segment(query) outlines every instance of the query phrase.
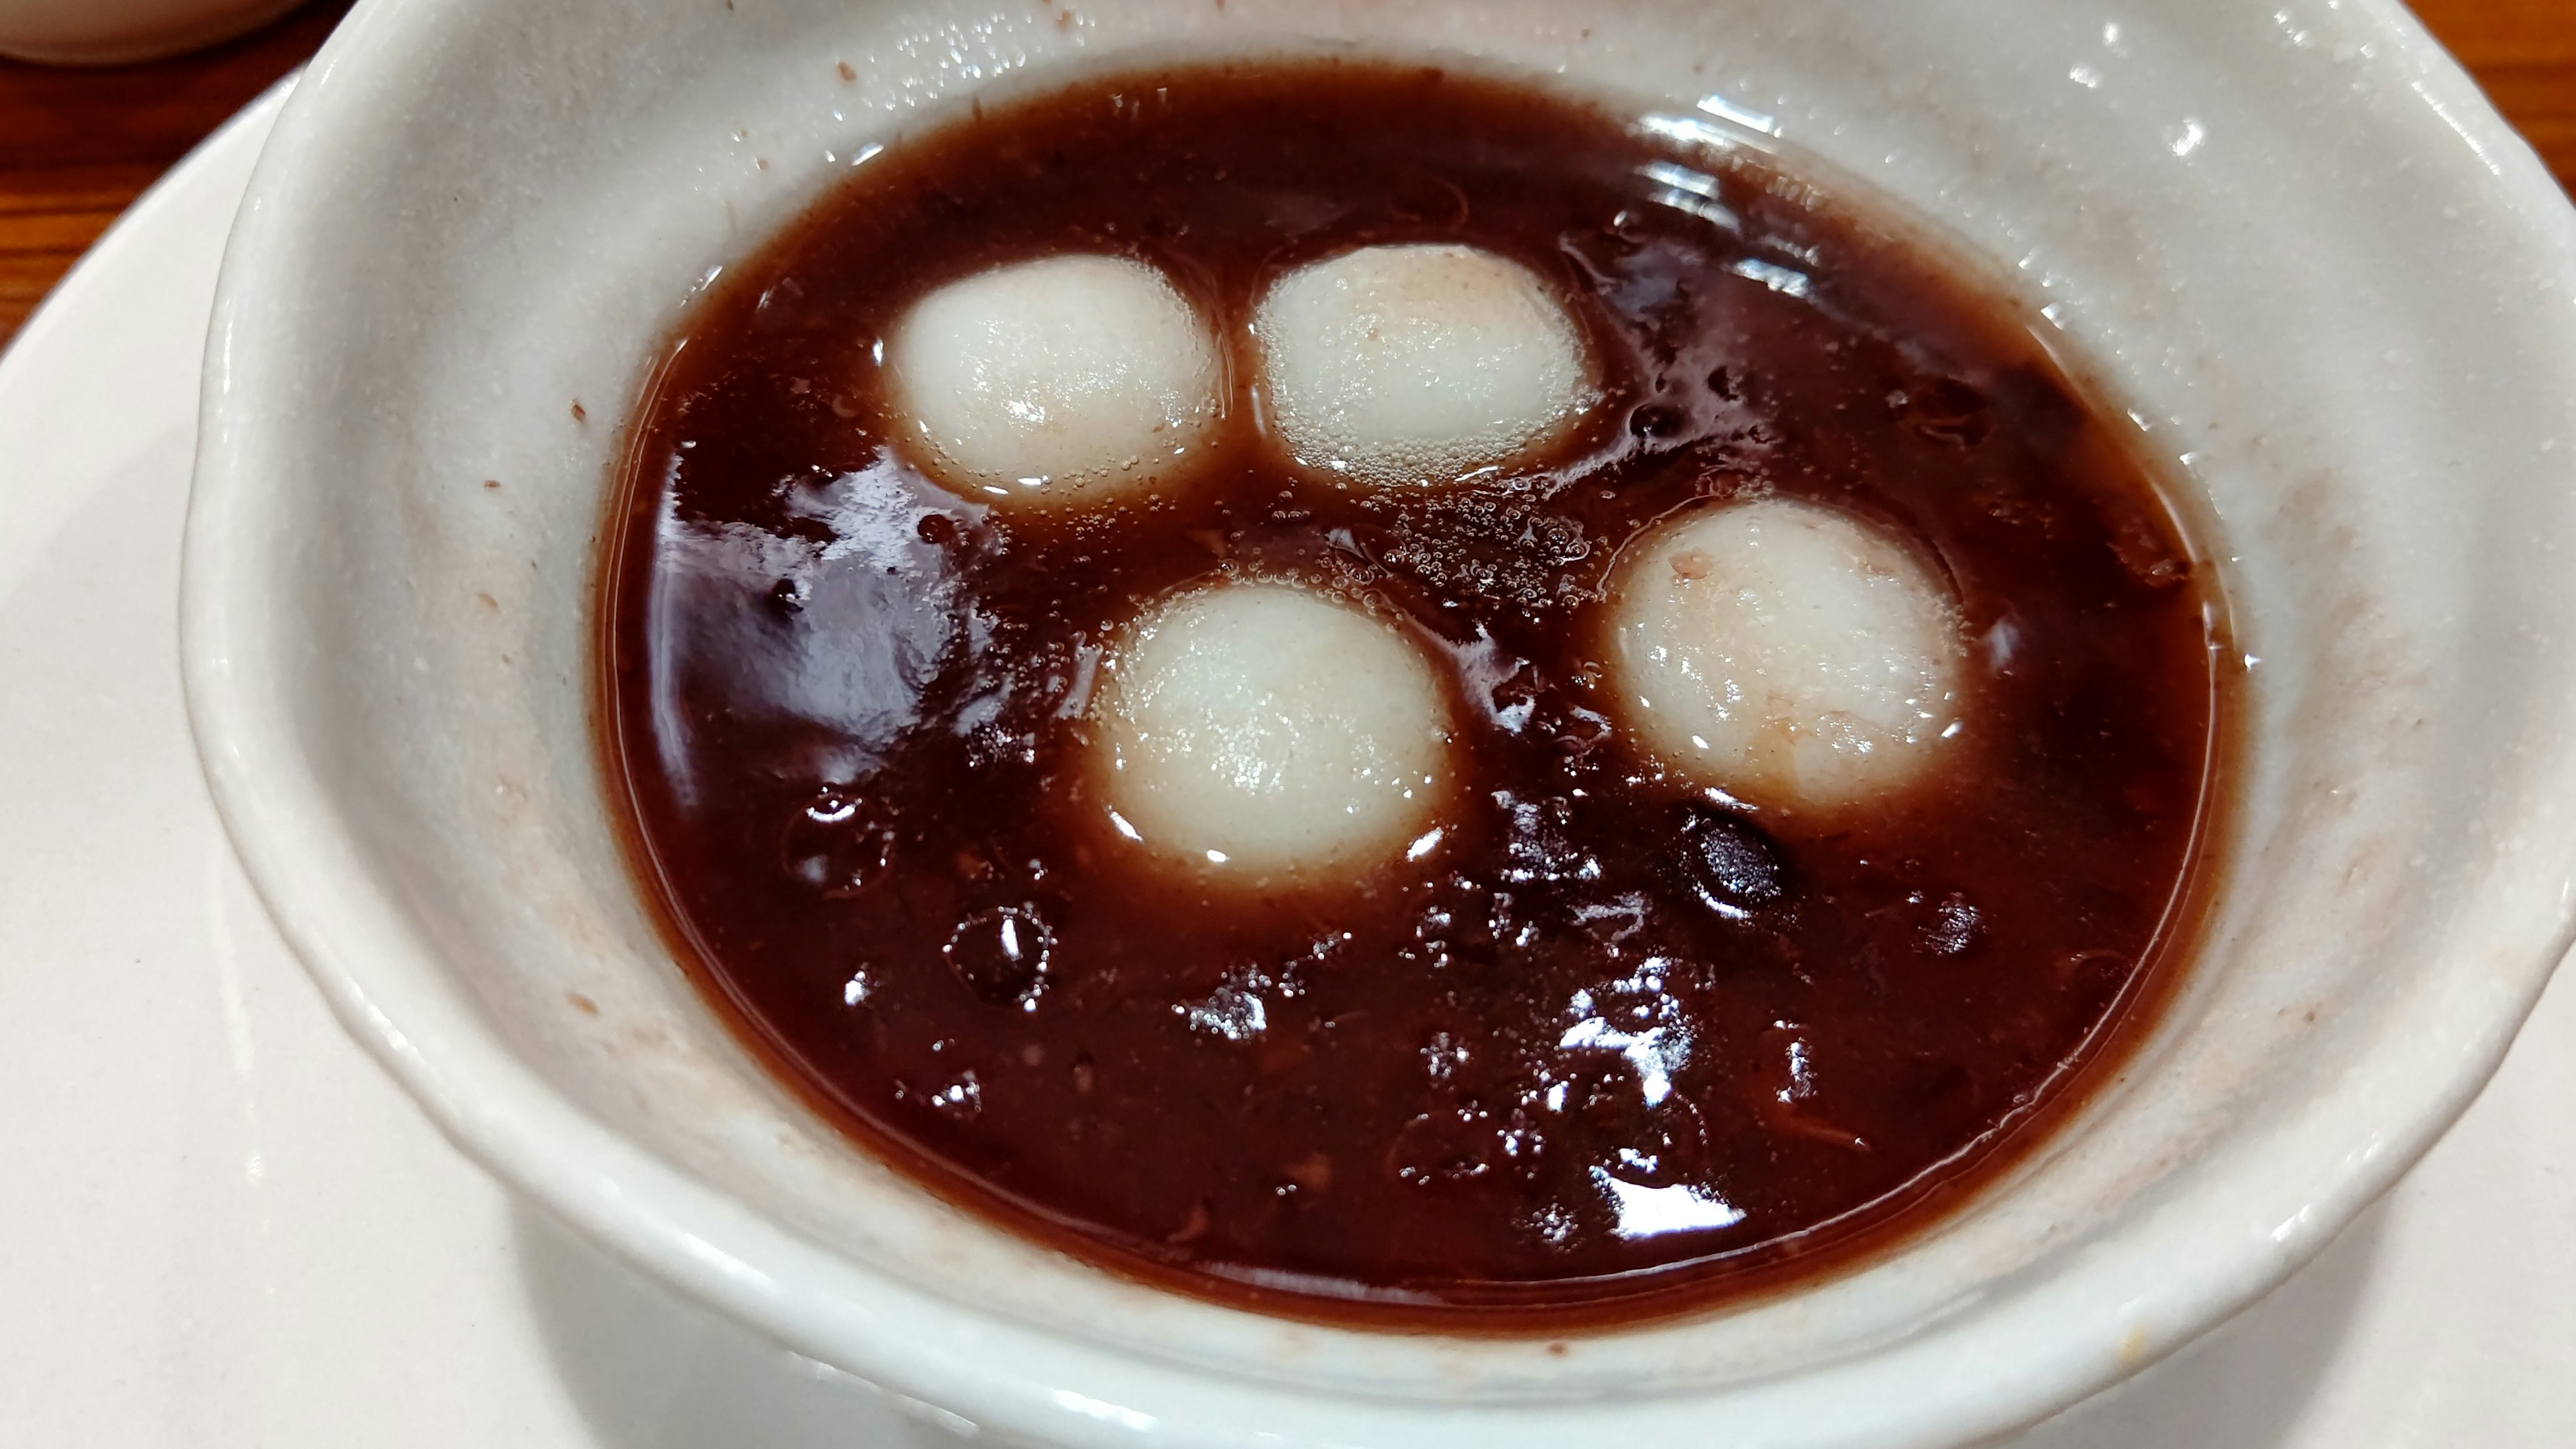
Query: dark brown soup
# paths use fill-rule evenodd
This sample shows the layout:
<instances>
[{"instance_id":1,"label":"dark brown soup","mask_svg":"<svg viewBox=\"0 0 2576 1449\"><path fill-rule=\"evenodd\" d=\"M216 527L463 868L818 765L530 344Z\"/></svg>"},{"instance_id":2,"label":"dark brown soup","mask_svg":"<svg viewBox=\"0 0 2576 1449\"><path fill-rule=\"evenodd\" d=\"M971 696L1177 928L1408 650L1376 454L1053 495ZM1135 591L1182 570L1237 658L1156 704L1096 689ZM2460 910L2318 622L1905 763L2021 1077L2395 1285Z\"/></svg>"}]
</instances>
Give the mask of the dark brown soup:
<instances>
[{"instance_id":1,"label":"dark brown soup","mask_svg":"<svg viewBox=\"0 0 2576 1449\"><path fill-rule=\"evenodd\" d=\"M1342 1320L1532 1331L1692 1308L1880 1248L1992 1173L2110 1065L2189 947L2220 748L2222 607L2116 424L2054 365L2020 309L1745 148L1705 144L1516 86L1417 69L1320 62L1129 75L967 118L876 154L702 302L637 418L602 577L605 747L644 875L685 965L757 1050L852 1135L951 1199L1104 1265L1231 1302ZM1122 508L1008 518L930 483L895 446L875 352L925 290L993 264L1069 251L1132 255L1162 268L1237 346L1262 287L1285 268L1365 242L1465 241L1533 267L1577 308L1607 399L1535 463L1447 489L1337 487L1280 460L1238 360L1219 441L1190 484ZM1339 891L1267 897L1148 866L1081 822L1083 695L1105 640L1145 601L1216 577L1278 577L1360 601L1427 641L1455 705L1457 793L1439 852L1354 873ZM1766 492L1827 503L1907 537L1946 576L1966 631L1972 726L1920 787L1831 820L1713 803L1650 766L1603 698L1594 614L1611 567L1639 530L1695 501Z\"/></svg>"}]
</instances>

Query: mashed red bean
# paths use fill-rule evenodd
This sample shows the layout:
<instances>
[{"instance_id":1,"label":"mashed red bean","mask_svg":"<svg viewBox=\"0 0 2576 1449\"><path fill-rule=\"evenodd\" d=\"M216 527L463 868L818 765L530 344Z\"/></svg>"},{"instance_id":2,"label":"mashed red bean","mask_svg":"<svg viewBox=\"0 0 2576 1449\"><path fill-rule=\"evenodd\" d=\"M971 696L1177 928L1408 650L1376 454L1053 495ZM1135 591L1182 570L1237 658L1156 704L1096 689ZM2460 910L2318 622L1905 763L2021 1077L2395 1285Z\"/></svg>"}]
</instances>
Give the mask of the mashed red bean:
<instances>
[{"instance_id":1,"label":"mashed red bean","mask_svg":"<svg viewBox=\"0 0 2576 1449\"><path fill-rule=\"evenodd\" d=\"M2221 604L2120 430L2052 365L2018 308L1739 145L1707 144L1515 86L1418 69L1307 62L1114 77L900 139L744 264L688 321L638 421L602 576L606 750L645 882L684 965L746 1038L832 1120L954 1201L1111 1268L1196 1293L1307 1316L1524 1330L1679 1311L1856 1259L1969 1193L2107 1073L2189 948L2222 743ZM1032 509L977 496L1010 463L924 454L881 346L925 296L994 268L1072 254L1131 259L1171 282L1222 353L1217 409L1137 487ZM1536 278L1581 340L1527 365L1548 417L1457 449L1409 436L1400 481L1298 461L1271 422L1255 316L1281 278L1364 247L1437 246ZM1277 694L1123 705L1139 637L1214 615L1196 599L1320 608L1346 649L1169 647L1177 658L1258 663L1262 690L1331 689L1338 659L1374 660L1385 708ZM1760 670L1614 660L1620 569L1645 559L1686 607L1639 638L1758 619ZM1810 599L1807 567L1764 563L1759 596L1704 593L1741 550L1665 532L1757 504L1827 540L1858 573ZM1802 685L1796 611L1865 631L1891 578L1908 639L1886 670L1838 639L1839 694ZM1188 797L1140 825L1100 762L1118 749L1200 763ZM1300 767L1332 789L1425 788L1347 831L1307 792L1260 796ZM1922 756L1802 794L1799 771L1891 740ZM1620 679L1705 683L1682 726L1643 720ZM1451 367L1426 384L1473 423L1477 379ZM1220 769L1193 752L1200 735L1247 754Z\"/></svg>"}]
</instances>

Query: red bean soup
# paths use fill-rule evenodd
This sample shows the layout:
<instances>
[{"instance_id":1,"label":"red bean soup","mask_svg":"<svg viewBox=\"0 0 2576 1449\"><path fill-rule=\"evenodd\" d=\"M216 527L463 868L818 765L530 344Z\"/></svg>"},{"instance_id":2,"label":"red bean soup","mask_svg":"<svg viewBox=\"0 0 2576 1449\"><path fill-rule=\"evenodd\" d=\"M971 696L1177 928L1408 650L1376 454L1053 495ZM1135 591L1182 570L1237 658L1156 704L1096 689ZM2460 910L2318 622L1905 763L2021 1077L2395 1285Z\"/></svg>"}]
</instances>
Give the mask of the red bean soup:
<instances>
[{"instance_id":1,"label":"red bean soup","mask_svg":"<svg viewBox=\"0 0 2576 1449\"><path fill-rule=\"evenodd\" d=\"M2054 329L1983 273L1719 119L1626 115L1520 84L1421 67L1305 59L1124 74L964 116L871 153L694 305L633 422L599 578L602 749L639 878L685 971L756 1054L851 1138L957 1206L1112 1271L1223 1302L1325 1321L1467 1331L1556 1332L1696 1309L1866 1261L1991 1182L2121 1064L2195 946L2227 772L2226 609L2129 422L2053 361ZM1401 836L1283 875L1160 850L1122 815L1098 759L1122 643L1156 607L1249 583L1291 589L1419 661L1438 757ZM1757 504L1846 521L1931 589L1951 685L1913 774L1833 796L1767 788L1759 748L1682 751L1646 727L1614 656L1624 568L1679 591L1726 562L1657 543L1663 529ZM960 482L907 419L886 344L925 295L998 267L1060 255L1141 262L1203 323L1216 370L1205 427L1145 485L1039 508ZM1300 456L1281 436L1257 314L1281 277L1360 249L1425 243L1501 258L1562 310L1590 378L1561 423L1498 464L1378 483ZM1789 562L1674 624L1687 665L1693 628L1790 628L1814 577ZM1817 747L1883 759L1860 726ZM1245 830L1297 800L1244 795ZM1735 687L1691 664L1715 715Z\"/></svg>"}]
</instances>

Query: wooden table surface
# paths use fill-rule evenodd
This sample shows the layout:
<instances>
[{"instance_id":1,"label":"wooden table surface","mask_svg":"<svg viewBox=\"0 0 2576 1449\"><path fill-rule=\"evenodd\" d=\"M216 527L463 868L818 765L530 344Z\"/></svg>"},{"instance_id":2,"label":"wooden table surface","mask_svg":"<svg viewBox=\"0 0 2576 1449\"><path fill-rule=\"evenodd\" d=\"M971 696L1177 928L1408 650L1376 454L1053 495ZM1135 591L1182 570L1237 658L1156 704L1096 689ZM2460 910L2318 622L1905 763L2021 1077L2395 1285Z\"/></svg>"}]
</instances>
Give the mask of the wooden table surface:
<instances>
[{"instance_id":1,"label":"wooden table surface","mask_svg":"<svg viewBox=\"0 0 2576 1449\"><path fill-rule=\"evenodd\" d=\"M61 275L131 201L207 132L316 50L352 0L319 0L263 32L195 56L149 65L92 71L57 70L0 61L0 342L5 342ZM2562 182L2576 192L2576 0L2416 0L2416 10L2486 88L2502 112L2528 136Z\"/></svg>"}]
</instances>

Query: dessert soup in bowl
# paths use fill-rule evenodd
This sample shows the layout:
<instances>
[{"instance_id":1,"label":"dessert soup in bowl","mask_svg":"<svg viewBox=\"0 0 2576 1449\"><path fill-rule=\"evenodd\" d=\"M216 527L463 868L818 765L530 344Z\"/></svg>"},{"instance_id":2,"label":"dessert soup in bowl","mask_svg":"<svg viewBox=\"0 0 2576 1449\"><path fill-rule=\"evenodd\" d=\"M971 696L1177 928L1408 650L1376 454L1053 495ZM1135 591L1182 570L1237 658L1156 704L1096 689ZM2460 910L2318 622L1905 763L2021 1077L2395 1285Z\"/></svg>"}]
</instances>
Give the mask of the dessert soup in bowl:
<instances>
[{"instance_id":1,"label":"dessert soup in bowl","mask_svg":"<svg viewBox=\"0 0 2576 1449\"><path fill-rule=\"evenodd\" d=\"M263 161L229 254L214 336L184 604L190 696L210 779L255 881L343 1017L478 1160L641 1265L818 1358L981 1423L1074 1442L1549 1443L1613 1433L1652 1443L1943 1444L2011 1429L2155 1358L2276 1282L2419 1155L2490 1071L2566 940L2576 752L2555 730L2576 666L2563 630L2576 390L2576 224L2537 164L2395 6L2170 6L2151 18L2065 6L1214 4L560 6L395 0L362 8L309 74ZM1138 65L1323 53L1418 61L1521 80L1632 115L1701 125L1917 216L1935 239L2019 280L2067 362L2167 460L2234 609L2243 733L2201 953L2121 1066L2040 1146L1924 1231L1834 1275L1708 1313L1549 1338L1395 1335L1276 1319L1175 1295L1093 1268L954 1208L843 1139L741 1046L675 963L631 874L596 752L594 592L607 497L653 364L712 287L851 168L964 110Z\"/></svg>"}]
</instances>

